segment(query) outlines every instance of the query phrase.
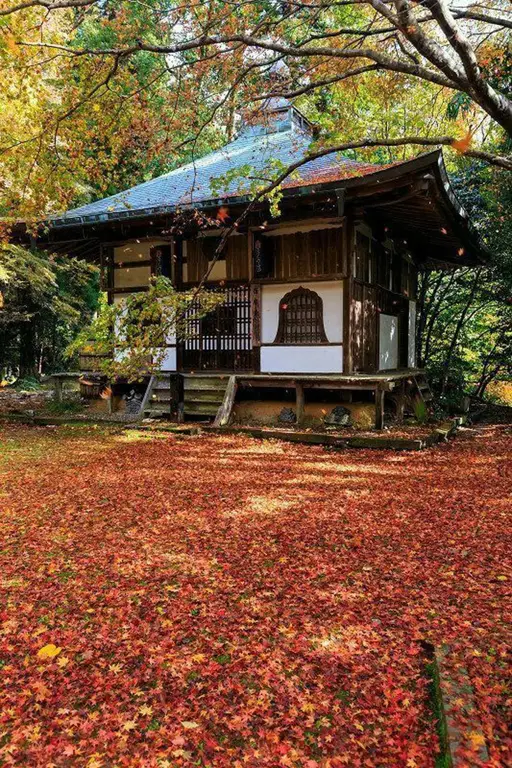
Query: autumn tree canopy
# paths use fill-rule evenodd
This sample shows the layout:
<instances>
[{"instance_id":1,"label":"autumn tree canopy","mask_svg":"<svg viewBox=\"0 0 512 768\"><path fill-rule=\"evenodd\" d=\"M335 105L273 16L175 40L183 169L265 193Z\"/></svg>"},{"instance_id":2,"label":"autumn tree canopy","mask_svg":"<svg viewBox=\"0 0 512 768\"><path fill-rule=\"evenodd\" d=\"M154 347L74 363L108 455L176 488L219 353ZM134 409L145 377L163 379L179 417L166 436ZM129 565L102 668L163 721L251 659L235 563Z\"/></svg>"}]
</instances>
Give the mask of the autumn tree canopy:
<instances>
[{"instance_id":1,"label":"autumn tree canopy","mask_svg":"<svg viewBox=\"0 0 512 768\"><path fill-rule=\"evenodd\" d=\"M128 0L29 0L21 3L0 1L1 57L6 73L3 98L11 104L2 109L0 161L5 168L4 209L63 207L83 194L106 193L150 176L190 154L196 156L234 131L236 111L250 111L269 96L292 97L303 102L320 127L319 137L311 152L356 150L372 147L448 146L501 168L512 169L512 162L504 140L512 138L511 51L509 42L512 16L507 0L472 5L435 0L343 0L339 2L252 0L177 3L172 0L150 0L144 4Z\"/></svg>"}]
</instances>

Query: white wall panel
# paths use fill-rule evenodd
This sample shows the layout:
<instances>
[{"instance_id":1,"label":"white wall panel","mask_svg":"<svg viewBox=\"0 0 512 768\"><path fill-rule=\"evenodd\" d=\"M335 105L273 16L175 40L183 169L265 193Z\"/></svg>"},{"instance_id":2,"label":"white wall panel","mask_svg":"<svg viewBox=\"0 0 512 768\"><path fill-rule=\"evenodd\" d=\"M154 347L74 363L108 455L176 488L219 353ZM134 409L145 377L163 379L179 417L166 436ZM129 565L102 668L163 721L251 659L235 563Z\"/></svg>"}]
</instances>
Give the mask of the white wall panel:
<instances>
[{"instance_id":1,"label":"white wall panel","mask_svg":"<svg viewBox=\"0 0 512 768\"><path fill-rule=\"evenodd\" d=\"M282 298L290 291L301 286L315 292L322 298L323 306L324 326L328 341L332 343L342 342L343 336L343 281L331 281L327 282L308 282L292 284L291 283L262 285L261 340L264 345L273 343L277 333L279 318L279 308Z\"/></svg>"},{"instance_id":2,"label":"white wall panel","mask_svg":"<svg viewBox=\"0 0 512 768\"><path fill-rule=\"evenodd\" d=\"M343 347L339 345L313 345L307 346L293 345L287 346L275 345L261 347L261 371L267 373L343 373Z\"/></svg>"},{"instance_id":3,"label":"white wall panel","mask_svg":"<svg viewBox=\"0 0 512 768\"><path fill-rule=\"evenodd\" d=\"M398 368L398 319L396 316L381 314L379 322L379 370L388 370Z\"/></svg>"},{"instance_id":4,"label":"white wall panel","mask_svg":"<svg viewBox=\"0 0 512 768\"><path fill-rule=\"evenodd\" d=\"M162 362L161 370L166 371L173 371L177 370L176 347L168 347L166 351L166 355Z\"/></svg>"},{"instance_id":5,"label":"white wall panel","mask_svg":"<svg viewBox=\"0 0 512 768\"><path fill-rule=\"evenodd\" d=\"M137 287L146 286L149 282L151 271L149 266L132 266L119 268L114 270L114 289L119 288Z\"/></svg>"}]
</instances>

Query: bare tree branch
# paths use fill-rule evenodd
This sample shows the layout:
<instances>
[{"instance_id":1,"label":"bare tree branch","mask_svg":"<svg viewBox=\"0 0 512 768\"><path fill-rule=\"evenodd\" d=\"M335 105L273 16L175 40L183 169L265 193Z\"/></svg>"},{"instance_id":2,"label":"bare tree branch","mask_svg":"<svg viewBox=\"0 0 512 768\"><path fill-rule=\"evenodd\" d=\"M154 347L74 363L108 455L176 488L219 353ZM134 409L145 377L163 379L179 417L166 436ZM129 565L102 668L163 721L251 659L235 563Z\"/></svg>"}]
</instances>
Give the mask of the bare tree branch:
<instances>
[{"instance_id":1,"label":"bare tree branch","mask_svg":"<svg viewBox=\"0 0 512 768\"><path fill-rule=\"evenodd\" d=\"M68 8L75 8L95 5L100 0L55 0L55 2L51 2L50 0L28 0L26 2L0 10L0 17L8 16L23 10L36 7L44 8L49 11Z\"/></svg>"}]
</instances>

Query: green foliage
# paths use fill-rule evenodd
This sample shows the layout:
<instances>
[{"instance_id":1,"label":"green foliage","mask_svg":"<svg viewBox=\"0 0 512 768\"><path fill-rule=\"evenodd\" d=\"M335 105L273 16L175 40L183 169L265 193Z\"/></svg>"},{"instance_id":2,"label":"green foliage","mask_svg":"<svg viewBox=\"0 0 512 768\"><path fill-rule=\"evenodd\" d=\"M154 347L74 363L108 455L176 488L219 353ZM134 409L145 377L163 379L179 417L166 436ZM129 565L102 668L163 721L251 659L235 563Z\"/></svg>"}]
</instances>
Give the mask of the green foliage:
<instances>
[{"instance_id":1,"label":"green foliage","mask_svg":"<svg viewBox=\"0 0 512 768\"><path fill-rule=\"evenodd\" d=\"M288 166L275 157L268 164L266 168L255 171L254 167L248 164L238 166L211 180L211 187L213 192L218 195L222 193L227 194L232 186L236 186L238 193L253 197L266 188L284 172ZM262 197L270 205L270 214L274 217L278 217L280 213L279 205L283 194L281 186L277 186ZM298 172L293 172L287 176L287 181L298 177Z\"/></svg>"},{"instance_id":2,"label":"green foliage","mask_svg":"<svg viewBox=\"0 0 512 768\"><path fill-rule=\"evenodd\" d=\"M34 377L29 376L24 378L16 379L14 387L17 391L23 391L27 392L32 391L37 391L41 389L41 385L38 379Z\"/></svg>"},{"instance_id":3,"label":"green foliage","mask_svg":"<svg viewBox=\"0 0 512 768\"><path fill-rule=\"evenodd\" d=\"M122 303L108 304L105 295L101 299L98 313L91 324L82 330L68 347L67 356L72 356L81 350L100 356L105 356L101 368L110 379L125 378L129 381L136 381L160 370L167 351L166 346L168 339L177 337L185 339L190 337L195 320L202 318L224 301L223 293L207 290L176 291L168 278L160 276L151 280L147 291L131 294Z\"/></svg>"},{"instance_id":4,"label":"green foliage","mask_svg":"<svg viewBox=\"0 0 512 768\"><path fill-rule=\"evenodd\" d=\"M63 351L80 328L91 318L96 306L99 279L97 268L80 260L28 249L15 245L3 244L0 248L0 330L0 373L2 377L13 374L25 377L34 377L40 373L51 373L64 365Z\"/></svg>"},{"instance_id":5,"label":"green foliage","mask_svg":"<svg viewBox=\"0 0 512 768\"><path fill-rule=\"evenodd\" d=\"M415 417L416 421L420 424L425 424L428 420L429 416L428 409L424 401L420 398L416 398L413 403Z\"/></svg>"},{"instance_id":6,"label":"green foliage","mask_svg":"<svg viewBox=\"0 0 512 768\"><path fill-rule=\"evenodd\" d=\"M509 176L490 169L482 163L461 158L452 179L459 198L470 215L489 251L489 263L477 274L474 269L461 269L453 272L425 273L420 282L420 293L424 292L422 312L423 331L419 346L421 359L427 368L433 389L441 396L443 405L449 409L457 406L464 392L483 397L488 385L493 379L512 377L512 221L510 215L512 203L512 180Z\"/></svg>"}]
</instances>

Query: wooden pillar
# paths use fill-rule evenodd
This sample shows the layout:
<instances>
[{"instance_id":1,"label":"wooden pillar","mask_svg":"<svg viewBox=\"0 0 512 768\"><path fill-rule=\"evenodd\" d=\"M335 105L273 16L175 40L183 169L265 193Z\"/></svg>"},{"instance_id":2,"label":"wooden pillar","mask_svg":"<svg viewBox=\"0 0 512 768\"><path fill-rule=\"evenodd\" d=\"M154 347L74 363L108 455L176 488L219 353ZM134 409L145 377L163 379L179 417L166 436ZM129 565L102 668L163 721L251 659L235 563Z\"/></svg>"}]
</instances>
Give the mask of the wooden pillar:
<instances>
[{"instance_id":1,"label":"wooden pillar","mask_svg":"<svg viewBox=\"0 0 512 768\"><path fill-rule=\"evenodd\" d=\"M182 290L183 286L183 238L175 237L172 241L172 258L173 264L172 277L173 283L177 290Z\"/></svg>"},{"instance_id":2,"label":"wooden pillar","mask_svg":"<svg viewBox=\"0 0 512 768\"><path fill-rule=\"evenodd\" d=\"M378 430L382 430L384 423L384 401L385 393L383 389L378 386L375 391L375 428Z\"/></svg>"},{"instance_id":3,"label":"wooden pillar","mask_svg":"<svg viewBox=\"0 0 512 768\"><path fill-rule=\"evenodd\" d=\"M304 394L304 390L303 385L299 382L295 382L296 400L296 422L298 426L302 423L304 415L304 407L305 403Z\"/></svg>"},{"instance_id":4,"label":"wooden pillar","mask_svg":"<svg viewBox=\"0 0 512 768\"><path fill-rule=\"evenodd\" d=\"M250 286L250 301L251 323L252 367L253 371L257 372L260 371L261 365L260 355L261 353L261 285L253 283Z\"/></svg>"}]
</instances>

